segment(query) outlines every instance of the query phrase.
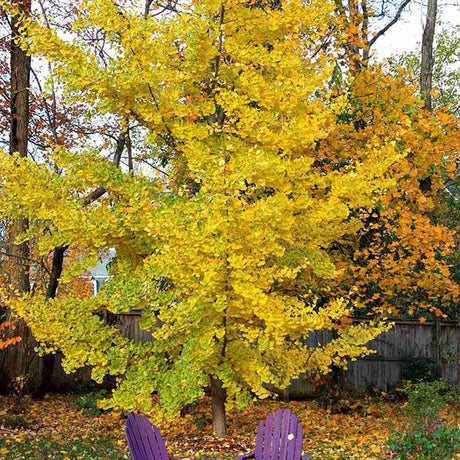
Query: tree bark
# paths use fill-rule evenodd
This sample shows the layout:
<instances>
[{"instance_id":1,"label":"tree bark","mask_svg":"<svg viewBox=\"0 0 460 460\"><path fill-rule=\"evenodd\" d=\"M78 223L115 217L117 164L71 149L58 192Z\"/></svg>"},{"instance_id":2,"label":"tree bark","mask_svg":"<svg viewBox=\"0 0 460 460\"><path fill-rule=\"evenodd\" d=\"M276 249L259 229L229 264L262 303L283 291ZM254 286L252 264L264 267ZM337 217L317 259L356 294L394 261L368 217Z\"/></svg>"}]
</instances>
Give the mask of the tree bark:
<instances>
[{"instance_id":1,"label":"tree bark","mask_svg":"<svg viewBox=\"0 0 460 460\"><path fill-rule=\"evenodd\" d=\"M59 246L54 249L52 257L52 264L51 271L46 293L46 299L54 299L56 296L63 267L64 257L65 253L69 246ZM55 354L47 354L40 358L42 366L35 394L36 397L42 397L52 389L52 376L55 366Z\"/></svg>"},{"instance_id":2,"label":"tree bark","mask_svg":"<svg viewBox=\"0 0 460 460\"><path fill-rule=\"evenodd\" d=\"M20 157L26 157L28 153L29 109L30 59L17 43L17 38L19 36L20 18L14 14L11 18L10 67L11 94L10 99L10 141L9 150L10 154L18 153ZM24 218L17 218L11 222L7 230L9 251L9 258L8 283L19 293L30 293L30 275L29 246L27 242L16 245L15 241L20 234L28 229L28 221ZM8 347L3 353L3 375L0 381L0 386L5 390L9 388L17 376L28 374L34 343L31 332L22 320L15 323L15 329L7 332L11 336L19 335L22 340L18 344ZM11 0L12 4L17 6L20 12L26 15L30 14L31 0ZM7 314L8 320L12 319L12 314L9 310Z\"/></svg>"},{"instance_id":3,"label":"tree bark","mask_svg":"<svg viewBox=\"0 0 460 460\"><path fill-rule=\"evenodd\" d=\"M222 381L211 376L211 384L212 406L212 419L213 431L216 436L221 437L225 436L227 434L226 413L225 407L226 397L226 392L222 385Z\"/></svg>"},{"instance_id":4,"label":"tree bark","mask_svg":"<svg viewBox=\"0 0 460 460\"><path fill-rule=\"evenodd\" d=\"M19 19L14 15L11 19L11 44L10 59L11 73L10 80L11 84L10 111L11 120L10 125L10 154L18 153L20 157L26 157L28 152L29 113L30 58L19 46L16 40L19 35ZM29 247L27 242L19 245L14 244L17 236L28 228L28 221L23 218L18 218L11 223L9 230L9 240L12 259L11 263L10 282L19 292L29 292L30 288L29 269ZM19 1L13 0L12 3L18 5L23 14L29 14L31 5L30 0Z\"/></svg>"},{"instance_id":5,"label":"tree bark","mask_svg":"<svg viewBox=\"0 0 460 460\"><path fill-rule=\"evenodd\" d=\"M426 20L422 40L421 63L420 85L422 97L424 98L425 104L425 108L430 111L432 110L432 100L431 95L434 60L433 51L433 45L435 33L437 10L437 0L428 0Z\"/></svg>"},{"instance_id":6,"label":"tree bark","mask_svg":"<svg viewBox=\"0 0 460 460\"><path fill-rule=\"evenodd\" d=\"M27 153L29 120L29 95L30 73L30 58L20 47L17 42L17 38L19 35L20 19L13 15L11 19L11 34L12 36L10 45L11 49L10 54L11 76L11 94L10 111L11 115L10 142L10 153L18 152L21 157L26 157ZM30 14L31 0L12 0L12 4L17 5L23 14Z\"/></svg>"},{"instance_id":7,"label":"tree bark","mask_svg":"<svg viewBox=\"0 0 460 460\"><path fill-rule=\"evenodd\" d=\"M363 42L362 61L364 66L368 65L370 54L369 31L369 12L367 6L367 0L361 0L362 20L362 38Z\"/></svg>"},{"instance_id":8,"label":"tree bark","mask_svg":"<svg viewBox=\"0 0 460 460\"><path fill-rule=\"evenodd\" d=\"M437 0L428 0L426 20L422 40L421 60L420 83L421 94L424 100L424 105L425 109L431 112L433 110L431 93L432 89L432 85L434 62L433 48L435 33L437 10ZM435 326L434 333L434 352L435 378L440 379L442 374L441 337L441 318L435 314L434 319ZM431 191L431 175L419 183L422 192L427 193Z\"/></svg>"},{"instance_id":9,"label":"tree bark","mask_svg":"<svg viewBox=\"0 0 460 460\"><path fill-rule=\"evenodd\" d=\"M68 248L67 244L66 246L60 246L55 248L53 252L52 260L52 264L49 282L47 288L46 297L49 299L54 299L56 296L60 278L62 273L64 258L64 254Z\"/></svg>"}]
</instances>

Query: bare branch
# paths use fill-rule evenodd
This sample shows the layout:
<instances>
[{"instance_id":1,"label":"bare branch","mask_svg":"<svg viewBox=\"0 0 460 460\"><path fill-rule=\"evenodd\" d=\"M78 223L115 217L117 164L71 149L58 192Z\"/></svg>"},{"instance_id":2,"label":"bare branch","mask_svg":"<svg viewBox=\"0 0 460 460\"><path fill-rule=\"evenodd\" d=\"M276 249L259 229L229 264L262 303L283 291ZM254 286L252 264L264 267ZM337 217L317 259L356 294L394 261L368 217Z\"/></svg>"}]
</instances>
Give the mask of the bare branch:
<instances>
[{"instance_id":1,"label":"bare branch","mask_svg":"<svg viewBox=\"0 0 460 460\"><path fill-rule=\"evenodd\" d=\"M369 49L377 40L377 39L384 35L399 19L405 7L409 4L411 0L405 0L400 6L396 14L392 20L382 29L378 32L376 34L369 42Z\"/></svg>"},{"instance_id":2,"label":"bare branch","mask_svg":"<svg viewBox=\"0 0 460 460\"><path fill-rule=\"evenodd\" d=\"M0 249L0 254L5 256L10 257L37 264L38 265L44 269L49 275L50 273L50 272L48 268L44 264L39 261L30 258L25 256L12 254L8 252L2 251Z\"/></svg>"},{"instance_id":3,"label":"bare branch","mask_svg":"<svg viewBox=\"0 0 460 460\"><path fill-rule=\"evenodd\" d=\"M149 15L151 6L153 2L153 0L146 0L144 14L144 18L147 19Z\"/></svg>"}]
</instances>

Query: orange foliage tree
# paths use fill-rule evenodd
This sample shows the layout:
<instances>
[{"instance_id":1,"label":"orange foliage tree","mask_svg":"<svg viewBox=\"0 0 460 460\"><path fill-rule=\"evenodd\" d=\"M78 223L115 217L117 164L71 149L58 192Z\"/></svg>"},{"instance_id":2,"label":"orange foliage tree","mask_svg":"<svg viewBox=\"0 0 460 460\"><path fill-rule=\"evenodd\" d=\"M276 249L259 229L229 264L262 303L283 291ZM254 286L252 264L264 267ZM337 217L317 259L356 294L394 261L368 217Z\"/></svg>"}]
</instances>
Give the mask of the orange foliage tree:
<instances>
[{"instance_id":1,"label":"orange foliage tree","mask_svg":"<svg viewBox=\"0 0 460 460\"><path fill-rule=\"evenodd\" d=\"M446 317L459 296L459 285L452 279L448 259L454 249L455 233L435 220L437 209L441 206L440 193L446 189L446 181L455 176L460 136L458 120L444 109L438 109L433 113L424 110L422 101L415 93L416 89L407 85L403 80L390 76L381 68L368 69L364 66L350 82L349 89L352 110L339 116L336 130L319 143L317 167L320 172L350 167L363 153L359 146L364 145L369 135L377 133L390 139L392 133L402 125L410 127L409 134L397 142L410 153L393 165L388 174L394 182L374 209L360 211L359 216L364 225L356 237L345 239L334 245L331 252L343 274L322 291L325 296L337 291L349 296L365 314L380 312L392 315L419 316L430 314Z\"/></svg>"}]
</instances>

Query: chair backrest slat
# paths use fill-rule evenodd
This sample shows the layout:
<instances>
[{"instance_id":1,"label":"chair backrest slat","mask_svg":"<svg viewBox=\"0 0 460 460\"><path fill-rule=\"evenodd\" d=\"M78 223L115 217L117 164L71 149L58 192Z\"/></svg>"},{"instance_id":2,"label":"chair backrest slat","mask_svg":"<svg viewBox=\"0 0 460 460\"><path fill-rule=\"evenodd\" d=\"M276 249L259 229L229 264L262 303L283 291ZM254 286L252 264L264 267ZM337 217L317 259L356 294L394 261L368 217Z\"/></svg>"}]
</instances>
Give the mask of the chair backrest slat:
<instances>
[{"instance_id":1,"label":"chair backrest slat","mask_svg":"<svg viewBox=\"0 0 460 460\"><path fill-rule=\"evenodd\" d=\"M255 458L258 459L262 459L263 457L263 444L264 434L264 423L260 422L258 431L256 439Z\"/></svg>"},{"instance_id":2,"label":"chair backrest slat","mask_svg":"<svg viewBox=\"0 0 460 460\"><path fill-rule=\"evenodd\" d=\"M162 437L157 427L154 427L154 431L157 442L158 448L159 459L162 460L169 460L169 455L167 451L166 446Z\"/></svg>"},{"instance_id":3,"label":"chair backrest slat","mask_svg":"<svg viewBox=\"0 0 460 460\"><path fill-rule=\"evenodd\" d=\"M147 459L151 458L152 451L152 447L154 447L150 445L149 439L149 435L151 431L151 426L149 421L144 417L138 417L139 427L140 438L143 446L145 450L146 458Z\"/></svg>"},{"instance_id":4,"label":"chair backrest slat","mask_svg":"<svg viewBox=\"0 0 460 460\"><path fill-rule=\"evenodd\" d=\"M279 408L275 413L274 431L273 436L273 441L272 446L273 446L270 460L278 460L279 456L279 443L281 432L283 416L283 411Z\"/></svg>"},{"instance_id":5,"label":"chair backrest slat","mask_svg":"<svg viewBox=\"0 0 460 460\"><path fill-rule=\"evenodd\" d=\"M269 459L270 457L272 440L273 428L273 414L269 414L266 418L265 426L265 430L263 451L263 459Z\"/></svg>"},{"instance_id":6,"label":"chair backrest slat","mask_svg":"<svg viewBox=\"0 0 460 460\"><path fill-rule=\"evenodd\" d=\"M302 423L298 423L297 426L297 432L295 436L295 446L293 456L293 460L300 459L301 459L302 454L303 440L303 428Z\"/></svg>"},{"instance_id":7,"label":"chair backrest slat","mask_svg":"<svg viewBox=\"0 0 460 460\"><path fill-rule=\"evenodd\" d=\"M298 418L292 415L291 414L290 422L290 426L287 439L286 442L286 458L281 460L294 460L295 441L297 432Z\"/></svg>"},{"instance_id":8,"label":"chair backrest slat","mask_svg":"<svg viewBox=\"0 0 460 460\"><path fill-rule=\"evenodd\" d=\"M287 446L288 434L289 436L290 422L291 414L289 410L285 410L283 416L283 424L281 432L280 448L279 455L279 460L286 460Z\"/></svg>"},{"instance_id":9,"label":"chair backrest slat","mask_svg":"<svg viewBox=\"0 0 460 460\"><path fill-rule=\"evenodd\" d=\"M141 436L148 458L159 458L155 454L158 449L156 440L150 423L146 417L140 418Z\"/></svg>"},{"instance_id":10,"label":"chair backrest slat","mask_svg":"<svg viewBox=\"0 0 460 460\"><path fill-rule=\"evenodd\" d=\"M153 427L147 418L137 413L131 413L128 417L125 429L129 447L134 460L170 460L163 438L161 436L157 427Z\"/></svg>"},{"instance_id":11,"label":"chair backrest slat","mask_svg":"<svg viewBox=\"0 0 460 460\"><path fill-rule=\"evenodd\" d=\"M134 436L132 430L130 426L130 422L131 421L127 420L125 430L129 448L133 456L134 460L140 460L140 457L138 457L140 451L140 447L138 445L137 441Z\"/></svg>"},{"instance_id":12,"label":"chair backrest slat","mask_svg":"<svg viewBox=\"0 0 460 460\"><path fill-rule=\"evenodd\" d=\"M130 414L126 422L126 428L125 428L129 446L134 460L147 460L147 453L144 445L143 445L141 433L139 420L133 415L135 414Z\"/></svg>"}]
</instances>

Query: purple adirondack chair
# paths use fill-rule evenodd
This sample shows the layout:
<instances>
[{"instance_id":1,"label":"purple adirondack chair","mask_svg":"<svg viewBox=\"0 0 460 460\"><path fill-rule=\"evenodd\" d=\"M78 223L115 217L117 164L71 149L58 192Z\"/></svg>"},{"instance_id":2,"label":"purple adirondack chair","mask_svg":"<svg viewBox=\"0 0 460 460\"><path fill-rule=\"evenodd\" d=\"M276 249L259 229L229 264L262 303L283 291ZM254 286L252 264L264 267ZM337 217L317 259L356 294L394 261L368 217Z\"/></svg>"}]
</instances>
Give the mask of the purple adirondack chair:
<instances>
[{"instance_id":1,"label":"purple adirondack chair","mask_svg":"<svg viewBox=\"0 0 460 460\"><path fill-rule=\"evenodd\" d=\"M303 443L302 426L297 417L293 414L288 409L284 410L279 409L273 414L269 414L264 422L260 423L256 439L256 443L255 452L248 454L238 456L236 460L244 460L252 458L256 460L311 460L309 455L302 456L302 447Z\"/></svg>"},{"instance_id":2,"label":"purple adirondack chair","mask_svg":"<svg viewBox=\"0 0 460 460\"><path fill-rule=\"evenodd\" d=\"M125 431L129 447L134 460L179 460L178 458L170 457L167 451L165 443L157 427L151 425L150 421L146 417L136 413L130 413L126 421Z\"/></svg>"}]
</instances>

